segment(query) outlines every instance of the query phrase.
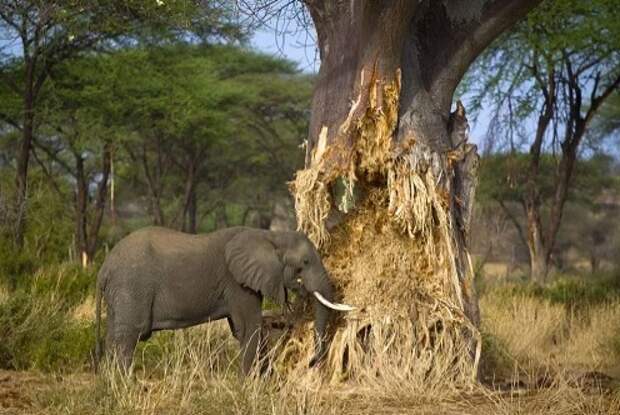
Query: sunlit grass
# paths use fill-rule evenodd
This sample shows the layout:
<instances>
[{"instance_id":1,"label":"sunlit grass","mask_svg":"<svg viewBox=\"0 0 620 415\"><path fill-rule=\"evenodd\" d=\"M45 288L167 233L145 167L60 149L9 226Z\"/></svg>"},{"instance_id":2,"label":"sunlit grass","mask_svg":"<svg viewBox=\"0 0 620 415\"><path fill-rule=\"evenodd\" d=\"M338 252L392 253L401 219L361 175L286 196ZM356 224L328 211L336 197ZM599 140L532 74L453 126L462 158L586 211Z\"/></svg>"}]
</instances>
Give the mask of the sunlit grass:
<instances>
[{"instance_id":1,"label":"sunlit grass","mask_svg":"<svg viewBox=\"0 0 620 415\"><path fill-rule=\"evenodd\" d=\"M239 374L239 347L224 321L178 331L158 332L150 341L140 344L136 351L132 373L128 376L120 371L112 359L106 359L98 375L89 371L90 349L77 348L58 360L48 360L47 372L11 372L19 380L20 373L37 379L36 384L17 384L14 392L22 406L16 405L14 414L141 414L366 414L389 413L528 414L552 415L620 413L620 390L614 380L605 377L605 373L617 366L620 359L619 337L620 301L607 301L576 308L531 293L488 290L481 299L484 341L482 382L467 388L455 387L448 378L441 382L442 360L436 356L428 356L430 366L421 360L411 361L412 367L431 367L433 371L402 370L410 352L406 348L368 349L368 357L351 377L332 379L321 369L309 369L305 363L294 371L283 370L275 356L269 356L275 365L265 375L245 377ZM5 308L15 303L22 314L10 320L15 333L34 332L46 347L57 348L72 340L63 327L79 327L86 323L90 334L94 312L92 296L85 296L79 303L68 307L41 300L45 295L30 304L27 297L16 299L8 290L0 290L0 306ZM10 347L34 350L35 340L11 343ZM40 356L56 356L57 351L38 346ZM49 332L55 333L54 342L46 340ZM377 345L385 343L379 338Z\"/></svg>"}]
</instances>

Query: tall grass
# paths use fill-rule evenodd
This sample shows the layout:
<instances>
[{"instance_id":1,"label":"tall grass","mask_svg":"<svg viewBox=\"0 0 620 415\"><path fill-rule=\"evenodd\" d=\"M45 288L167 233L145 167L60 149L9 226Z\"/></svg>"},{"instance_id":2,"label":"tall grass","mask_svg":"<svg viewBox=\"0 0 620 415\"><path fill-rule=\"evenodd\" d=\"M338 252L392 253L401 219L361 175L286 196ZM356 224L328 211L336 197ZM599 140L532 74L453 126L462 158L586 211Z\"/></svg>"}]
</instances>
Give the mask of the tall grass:
<instances>
[{"instance_id":1,"label":"tall grass","mask_svg":"<svg viewBox=\"0 0 620 415\"><path fill-rule=\"evenodd\" d=\"M90 351L94 342L92 318L90 311L87 319L73 319L73 313L76 307L80 307L87 295L93 276L73 266L59 266L36 274L29 280L29 285L11 289L0 283L0 368L17 369L34 369L64 373L86 368L90 360Z\"/></svg>"},{"instance_id":2,"label":"tall grass","mask_svg":"<svg viewBox=\"0 0 620 415\"><path fill-rule=\"evenodd\" d=\"M94 343L92 336L93 301L86 283L70 269L59 268L49 275L40 275L32 281L38 288L20 293L0 288L0 347L19 357L6 360L11 368L44 370L39 375L45 388L16 387L27 403L17 414L133 414L140 415L163 414L366 414L389 413L530 414L620 414L620 389L598 372L609 373L620 361L619 337L620 301L614 300L592 303L576 308L530 292L496 289L487 290L481 300L484 341L483 358L483 383L468 389L459 389L435 375L411 377L412 370L403 370L402 362L408 361L406 349L372 350L372 340L368 345L368 357L352 377L335 379L327 377L325 371L297 365L300 369L293 372L283 370L275 356L268 356L274 362L267 375L239 376L239 344L233 339L225 322L218 322L183 330L156 333L149 342L141 343L136 351L132 376L126 376L111 359L106 360L98 376L89 371L90 348ZM438 356L420 356L419 367L433 367L437 375L441 372L442 362ZM81 292L68 302L58 301L64 290ZM386 344L380 338L376 345Z\"/></svg>"}]
</instances>

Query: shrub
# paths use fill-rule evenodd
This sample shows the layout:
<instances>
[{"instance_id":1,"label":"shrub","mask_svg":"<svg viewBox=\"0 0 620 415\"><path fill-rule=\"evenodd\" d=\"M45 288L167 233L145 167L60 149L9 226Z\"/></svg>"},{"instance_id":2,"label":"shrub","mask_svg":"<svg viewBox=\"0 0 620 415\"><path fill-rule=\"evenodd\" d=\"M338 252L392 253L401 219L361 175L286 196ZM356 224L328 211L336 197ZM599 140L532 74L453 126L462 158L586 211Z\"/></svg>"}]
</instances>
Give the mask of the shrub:
<instances>
[{"instance_id":1,"label":"shrub","mask_svg":"<svg viewBox=\"0 0 620 415\"><path fill-rule=\"evenodd\" d=\"M0 281L12 288L15 288L23 275L30 275L35 271L36 267L34 258L25 250L16 250L13 245L13 243L8 237L0 235Z\"/></svg>"},{"instance_id":2,"label":"shrub","mask_svg":"<svg viewBox=\"0 0 620 415\"><path fill-rule=\"evenodd\" d=\"M40 271L31 279L22 281L16 290L6 291L0 304L0 367L14 369L38 369L46 371L59 371L63 372L76 369L88 364L90 357L90 351L94 344L93 320L77 321L71 314L72 308L84 300L93 288L94 278L92 271L85 271L73 265L58 265L45 272Z\"/></svg>"},{"instance_id":3,"label":"shrub","mask_svg":"<svg viewBox=\"0 0 620 415\"><path fill-rule=\"evenodd\" d=\"M50 265L59 263L67 259L72 242L74 228L71 215L67 213L67 201L51 189L45 178L34 170L29 180L28 219L23 247L17 248L13 243L13 232L11 226L15 219L10 209L10 200L0 199L0 280L11 287L21 284L21 279L26 279L35 273L37 269L44 268ZM10 195L14 190L13 176L4 171L0 170L0 189Z\"/></svg>"},{"instance_id":4,"label":"shrub","mask_svg":"<svg viewBox=\"0 0 620 415\"><path fill-rule=\"evenodd\" d=\"M33 278L24 285L23 289L36 298L48 298L53 301L54 300L62 304L65 309L76 305L83 301L89 293L94 293L95 289L96 279L95 267L84 269L80 265L71 263L65 263L48 267L45 271L38 271Z\"/></svg>"}]
</instances>

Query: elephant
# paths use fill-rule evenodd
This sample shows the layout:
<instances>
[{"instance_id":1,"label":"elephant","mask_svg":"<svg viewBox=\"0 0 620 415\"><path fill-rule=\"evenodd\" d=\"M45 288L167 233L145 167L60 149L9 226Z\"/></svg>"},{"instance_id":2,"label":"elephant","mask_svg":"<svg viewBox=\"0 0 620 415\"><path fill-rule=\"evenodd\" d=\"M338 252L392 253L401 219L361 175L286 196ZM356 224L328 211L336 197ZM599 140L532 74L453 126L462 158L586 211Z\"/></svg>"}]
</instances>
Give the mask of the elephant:
<instances>
[{"instance_id":1,"label":"elephant","mask_svg":"<svg viewBox=\"0 0 620 415\"><path fill-rule=\"evenodd\" d=\"M349 311L354 307L333 302L333 285L314 245L303 233L294 231L273 231L244 227L225 228L206 234L188 234L161 227L147 227L131 233L116 244L107 256L97 276L96 299L96 368L102 353L100 336L102 296L107 305L107 329L105 345L117 355L120 365L126 369L130 366L137 343L148 339L154 331L183 328L226 318L234 337L240 342L243 373L248 374L257 358L262 318L261 308L263 295L284 306L288 301L288 289L304 297L312 295L315 324L315 351L310 363L311 368L326 355L326 329L332 310Z\"/></svg>"}]
</instances>

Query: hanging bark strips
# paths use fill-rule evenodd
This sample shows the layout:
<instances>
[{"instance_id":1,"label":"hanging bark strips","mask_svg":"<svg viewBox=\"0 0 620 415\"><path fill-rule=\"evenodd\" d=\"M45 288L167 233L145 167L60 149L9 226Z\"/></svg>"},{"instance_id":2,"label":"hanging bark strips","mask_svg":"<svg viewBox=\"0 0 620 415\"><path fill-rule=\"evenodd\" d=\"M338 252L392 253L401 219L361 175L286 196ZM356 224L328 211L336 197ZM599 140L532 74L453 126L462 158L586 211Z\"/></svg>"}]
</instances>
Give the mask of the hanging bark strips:
<instances>
[{"instance_id":1,"label":"hanging bark strips","mask_svg":"<svg viewBox=\"0 0 620 415\"><path fill-rule=\"evenodd\" d=\"M446 382L454 386L469 384L476 378L481 350L478 304L473 284L473 272L467 246L467 236L476 184L478 159L475 146L467 142L468 125L464 107L459 103L454 112L450 112L454 90L471 61L498 35L538 2L534 0L488 1L453 8L455 2L422 2L391 0L381 2L305 0L317 29L321 66L314 94L306 157L306 169L299 171L291 184L299 227L322 249L324 262L335 280L342 300L358 307L358 311L342 316L334 331L326 368L332 380L393 375L411 380L424 380L424 385ZM291 355L312 353L304 340L286 343L283 361L305 362ZM292 339L303 339L309 332L303 327L291 335Z\"/></svg>"}]
</instances>

